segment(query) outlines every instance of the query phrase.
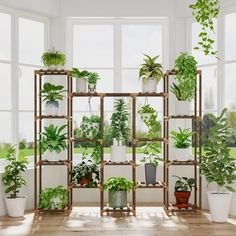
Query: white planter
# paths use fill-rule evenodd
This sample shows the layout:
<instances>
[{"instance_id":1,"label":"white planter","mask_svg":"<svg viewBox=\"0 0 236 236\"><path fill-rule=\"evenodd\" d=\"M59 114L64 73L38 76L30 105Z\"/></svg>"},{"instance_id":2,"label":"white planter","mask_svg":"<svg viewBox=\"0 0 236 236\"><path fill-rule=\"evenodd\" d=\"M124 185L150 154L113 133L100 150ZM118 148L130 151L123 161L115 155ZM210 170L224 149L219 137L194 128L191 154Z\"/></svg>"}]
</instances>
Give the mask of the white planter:
<instances>
[{"instance_id":1,"label":"white planter","mask_svg":"<svg viewBox=\"0 0 236 236\"><path fill-rule=\"evenodd\" d=\"M79 93L86 93L87 91L87 82L85 78L77 78L76 81L76 92Z\"/></svg>"},{"instance_id":2,"label":"white planter","mask_svg":"<svg viewBox=\"0 0 236 236\"><path fill-rule=\"evenodd\" d=\"M112 145L111 148L111 161L118 162L123 162L127 160L126 155L126 146L124 146Z\"/></svg>"},{"instance_id":3,"label":"white planter","mask_svg":"<svg viewBox=\"0 0 236 236\"><path fill-rule=\"evenodd\" d=\"M175 114L178 115L182 115L180 116L186 115L190 115L191 105L192 102L186 101L176 101L175 106Z\"/></svg>"},{"instance_id":4,"label":"white planter","mask_svg":"<svg viewBox=\"0 0 236 236\"><path fill-rule=\"evenodd\" d=\"M191 147L185 148L178 148L174 147L173 150L175 154L174 154L176 159L179 160L185 161L190 159L191 155Z\"/></svg>"},{"instance_id":5,"label":"white planter","mask_svg":"<svg viewBox=\"0 0 236 236\"><path fill-rule=\"evenodd\" d=\"M49 65L51 66L47 66L48 70L58 70L59 68L59 66L57 65Z\"/></svg>"},{"instance_id":6,"label":"white planter","mask_svg":"<svg viewBox=\"0 0 236 236\"><path fill-rule=\"evenodd\" d=\"M21 197L15 198L11 198L5 197L5 201L7 209L8 215L11 217L20 217L24 216L24 212L27 198L27 196L23 196Z\"/></svg>"},{"instance_id":7,"label":"white planter","mask_svg":"<svg viewBox=\"0 0 236 236\"><path fill-rule=\"evenodd\" d=\"M157 80L155 79L149 78L151 79L147 79L149 80L145 82L146 81L142 80L142 92L145 93L155 93L157 90Z\"/></svg>"},{"instance_id":8,"label":"white planter","mask_svg":"<svg viewBox=\"0 0 236 236\"><path fill-rule=\"evenodd\" d=\"M232 195L232 193L230 192L223 192L219 193L215 191L210 191L207 193L208 197L208 201L211 215L213 223L214 222L224 222L227 220L229 213Z\"/></svg>"},{"instance_id":9,"label":"white planter","mask_svg":"<svg viewBox=\"0 0 236 236\"><path fill-rule=\"evenodd\" d=\"M66 156L65 151L63 151L59 153L58 153L55 151L49 152L51 151L46 151L45 154L45 159L47 159L49 161L53 161L66 160Z\"/></svg>"},{"instance_id":10,"label":"white planter","mask_svg":"<svg viewBox=\"0 0 236 236\"><path fill-rule=\"evenodd\" d=\"M59 102L57 101L50 101L46 103L46 115L49 116L55 116L59 115Z\"/></svg>"}]
</instances>

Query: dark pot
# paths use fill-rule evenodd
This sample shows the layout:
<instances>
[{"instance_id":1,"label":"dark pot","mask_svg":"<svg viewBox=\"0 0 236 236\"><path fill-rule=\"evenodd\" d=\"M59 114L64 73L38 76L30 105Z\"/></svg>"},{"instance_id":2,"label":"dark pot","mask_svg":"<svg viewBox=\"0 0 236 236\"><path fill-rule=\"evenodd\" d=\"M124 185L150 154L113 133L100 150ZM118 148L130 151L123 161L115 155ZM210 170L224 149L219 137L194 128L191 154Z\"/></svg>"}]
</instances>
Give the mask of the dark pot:
<instances>
[{"instance_id":1,"label":"dark pot","mask_svg":"<svg viewBox=\"0 0 236 236\"><path fill-rule=\"evenodd\" d=\"M189 198L191 194L191 192L175 192L174 194L176 198L176 204L188 204Z\"/></svg>"},{"instance_id":2,"label":"dark pot","mask_svg":"<svg viewBox=\"0 0 236 236\"><path fill-rule=\"evenodd\" d=\"M153 165L149 163L146 163L145 166L145 176L146 184L155 184L156 182L156 168L157 170L156 166Z\"/></svg>"},{"instance_id":3,"label":"dark pot","mask_svg":"<svg viewBox=\"0 0 236 236\"><path fill-rule=\"evenodd\" d=\"M79 182L79 184L84 185L85 185L89 184L92 180L92 173L91 175L82 177L81 178Z\"/></svg>"}]
</instances>

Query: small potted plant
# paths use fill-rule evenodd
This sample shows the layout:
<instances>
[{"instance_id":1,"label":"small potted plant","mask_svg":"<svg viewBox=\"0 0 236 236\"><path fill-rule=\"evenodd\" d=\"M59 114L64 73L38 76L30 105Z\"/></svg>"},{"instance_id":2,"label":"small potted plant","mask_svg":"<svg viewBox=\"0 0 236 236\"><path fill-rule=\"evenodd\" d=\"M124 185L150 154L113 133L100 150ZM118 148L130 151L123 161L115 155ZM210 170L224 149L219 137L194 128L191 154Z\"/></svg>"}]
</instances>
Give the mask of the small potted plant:
<instances>
[{"instance_id":1,"label":"small potted plant","mask_svg":"<svg viewBox=\"0 0 236 236\"><path fill-rule=\"evenodd\" d=\"M132 181L128 181L126 178L120 177L112 177L110 178L104 182L103 187L104 190L108 189L109 207L114 208L121 208L127 207L127 192L128 192L132 189L134 185Z\"/></svg>"},{"instance_id":2,"label":"small potted plant","mask_svg":"<svg viewBox=\"0 0 236 236\"><path fill-rule=\"evenodd\" d=\"M11 217L20 217L24 215L24 212L27 199L27 196L20 194L19 195L19 190L24 186L26 185L26 182L22 175L22 173L26 171L28 162L26 159L21 160L17 160L16 157L16 153L15 148L11 146L8 150L7 155L7 161L9 162L7 166L5 166L4 171L2 177L3 184L6 186L5 193L10 195L5 197L5 201L7 209L8 215Z\"/></svg>"},{"instance_id":3,"label":"small potted plant","mask_svg":"<svg viewBox=\"0 0 236 236\"><path fill-rule=\"evenodd\" d=\"M57 116L59 113L59 102L57 102L64 99L62 98L65 97L61 94L67 90L63 90L64 86L60 85L56 85L49 83L45 83L41 92L43 99L43 101L46 101L46 115L50 116Z\"/></svg>"},{"instance_id":4,"label":"small potted plant","mask_svg":"<svg viewBox=\"0 0 236 236\"><path fill-rule=\"evenodd\" d=\"M208 184L214 183L217 185L217 189L207 193L211 216L214 222L225 222L227 219L229 213L232 195L235 190L232 186L236 180L236 165L235 158L230 155L230 150L228 147L228 142L232 135L232 130L229 120L225 115L228 109L224 108L221 113L219 117L212 114L208 116L209 122L207 122L211 124L208 128L207 136L203 141L203 148L204 150L200 165L201 174L204 175Z\"/></svg>"},{"instance_id":5,"label":"small potted plant","mask_svg":"<svg viewBox=\"0 0 236 236\"><path fill-rule=\"evenodd\" d=\"M179 131L171 131L171 137L172 137L174 141L174 145L175 149L174 150L176 158L181 160L187 160L191 153L191 144L192 140L191 140L193 133L189 128L181 129L181 127L178 127Z\"/></svg>"},{"instance_id":6,"label":"small potted plant","mask_svg":"<svg viewBox=\"0 0 236 236\"><path fill-rule=\"evenodd\" d=\"M55 70L59 68L57 67L63 67L65 65L66 61L66 55L59 51L54 48L51 50L46 51L48 52L44 52L41 58L42 62L43 62L44 66L51 70Z\"/></svg>"},{"instance_id":7,"label":"small potted plant","mask_svg":"<svg viewBox=\"0 0 236 236\"><path fill-rule=\"evenodd\" d=\"M162 65L156 62L156 61L159 57L160 56L156 56L152 58L149 56L145 54L144 53L145 58L144 59L144 63L142 64L139 72L139 76L142 80L142 92L145 93L155 93L156 91L157 86L158 82L162 79L163 75L162 69Z\"/></svg>"},{"instance_id":8,"label":"small potted plant","mask_svg":"<svg viewBox=\"0 0 236 236\"><path fill-rule=\"evenodd\" d=\"M179 208L188 208L189 206L189 200L193 186L194 188L196 184L196 182L194 178L182 177L176 176L172 176L177 178L177 180L175 184L175 192L174 194L176 198L176 202L175 206L176 206Z\"/></svg>"},{"instance_id":9,"label":"small potted plant","mask_svg":"<svg viewBox=\"0 0 236 236\"><path fill-rule=\"evenodd\" d=\"M128 141L130 133L130 129L128 126L128 122L129 118L126 104L124 100L125 99L116 99L115 102L115 110L112 115L111 118L111 133L113 140L113 144L111 147L111 160L115 162L124 161L126 161L126 145L123 145Z\"/></svg>"},{"instance_id":10,"label":"small potted plant","mask_svg":"<svg viewBox=\"0 0 236 236\"><path fill-rule=\"evenodd\" d=\"M44 153L47 151L49 152L45 154L50 158L50 161L57 161L58 159L58 153L60 153L67 148L67 144L66 142L67 136L66 138L66 133L62 133L63 131L67 126L68 125L57 126L53 126L55 125L51 124L47 127L44 127L44 132L42 132L42 136L40 142L40 144L41 152Z\"/></svg>"},{"instance_id":11,"label":"small potted plant","mask_svg":"<svg viewBox=\"0 0 236 236\"><path fill-rule=\"evenodd\" d=\"M72 68L71 73L72 77L76 78L76 92L79 93L86 93L87 91L87 77L89 76L89 72L86 70L81 71L77 68Z\"/></svg>"},{"instance_id":12,"label":"small potted plant","mask_svg":"<svg viewBox=\"0 0 236 236\"><path fill-rule=\"evenodd\" d=\"M74 167L72 170L71 174L72 176L72 182L75 184L86 185L84 186L90 187L97 186L97 185L99 181L99 168L97 164L90 160L86 161L83 161L75 166Z\"/></svg>"},{"instance_id":13,"label":"small potted plant","mask_svg":"<svg viewBox=\"0 0 236 236\"><path fill-rule=\"evenodd\" d=\"M101 79L100 78L98 74L99 73L90 72L87 78L88 84L88 91L89 93L93 93L96 92L96 88L97 80Z\"/></svg>"},{"instance_id":14,"label":"small potted plant","mask_svg":"<svg viewBox=\"0 0 236 236\"><path fill-rule=\"evenodd\" d=\"M39 208L42 209L56 209L60 210L65 208L67 204L68 195L68 191L61 185L58 186L54 188L47 188L42 191L39 196Z\"/></svg>"},{"instance_id":15,"label":"small potted plant","mask_svg":"<svg viewBox=\"0 0 236 236\"><path fill-rule=\"evenodd\" d=\"M191 107L191 103L195 95L196 83L196 79L197 63L194 57L185 53L181 53L179 57L175 60L175 67L174 69L176 73L175 79L177 83L178 84L174 83L171 86L171 92L174 93L177 99L175 106L175 109L176 115L189 115Z\"/></svg>"}]
</instances>

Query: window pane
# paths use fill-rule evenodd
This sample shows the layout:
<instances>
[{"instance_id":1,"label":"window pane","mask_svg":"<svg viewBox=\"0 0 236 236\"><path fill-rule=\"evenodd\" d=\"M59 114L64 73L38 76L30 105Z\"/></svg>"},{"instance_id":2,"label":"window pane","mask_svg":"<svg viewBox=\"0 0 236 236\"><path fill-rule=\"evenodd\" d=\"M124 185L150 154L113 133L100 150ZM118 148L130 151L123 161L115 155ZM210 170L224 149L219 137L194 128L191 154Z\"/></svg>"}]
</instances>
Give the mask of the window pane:
<instances>
[{"instance_id":1,"label":"window pane","mask_svg":"<svg viewBox=\"0 0 236 236\"><path fill-rule=\"evenodd\" d=\"M203 110L206 112L212 112L217 110L217 67L215 66L210 66L206 67L203 67L198 69L202 70L202 83L203 92L202 90L203 102L202 101Z\"/></svg>"},{"instance_id":2,"label":"window pane","mask_svg":"<svg viewBox=\"0 0 236 236\"><path fill-rule=\"evenodd\" d=\"M235 77L236 71L236 63L231 63L233 64L226 64L225 67L225 103L228 108L234 108L236 105L236 95L235 91L236 85L236 81Z\"/></svg>"},{"instance_id":3,"label":"window pane","mask_svg":"<svg viewBox=\"0 0 236 236\"><path fill-rule=\"evenodd\" d=\"M19 62L22 63L37 65L41 65L41 57L44 51L44 23L38 22L23 18L19 18Z\"/></svg>"},{"instance_id":4,"label":"window pane","mask_svg":"<svg viewBox=\"0 0 236 236\"><path fill-rule=\"evenodd\" d=\"M225 59L228 60L235 60L236 58L236 43L235 45L236 39L236 13L234 13L225 16Z\"/></svg>"},{"instance_id":5,"label":"window pane","mask_svg":"<svg viewBox=\"0 0 236 236\"><path fill-rule=\"evenodd\" d=\"M11 68L10 64L0 63L0 102L0 109L11 109Z\"/></svg>"},{"instance_id":6,"label":"window pane","mask_svg":"<svg viewBox=\"0 0 236 236\"><path fill-rule=\"evenodd\" d=\"M135 24L131 25L123 25L122 28L122 67L139 67L143 60L143 53L153 56L160 55L159 62L162 62L162 56L163 40L162 42L163 34L163 30L161 25L141 25Z\"/></svg>"},{"instance_id":7,"label":"window pane","mask_svg":"<svg viewBox=\"0 0 236 236\"><path fill-rule=\"evenodd\" d=\"M207 64L216 63L217 61L217 59L216 58L212 56L208 56L204 55L203 51L201 50L194 50L193 48L197 46L198 46L199 38L199 36L198 36L201 31L201 26L197 23L193 23L192 26L192 54L195 58L197 61L199 65L203 65ZM216 30L214 37L213 35L213 39L215 40L214 46L214 50L216 50L217 46L217 37L216 39L217 31L217 26L216 21L214 25Z\"/></svg>"},{"instance_id":8,"label":"window pane","mask_svg":"<svg viewBox=\"0 0 236 236\"><path fill-rule=\"evenodd\" d=\"M0 13L0 32L5 32L1 34L0 41L0 59L5 60L10 60L11 56L11 19L10 15L2 13Z\"/></svg>"},{"instance_id":9,"label":"window pane","mask_svg":"<svg viewBox=\"0 0 236 236\"><path fill-rule=\"evenodd\" d=\"M75 25L73 29L73 65L77 67L113 67L113 26L109 25Z\"/></svg>"}]
</instances>

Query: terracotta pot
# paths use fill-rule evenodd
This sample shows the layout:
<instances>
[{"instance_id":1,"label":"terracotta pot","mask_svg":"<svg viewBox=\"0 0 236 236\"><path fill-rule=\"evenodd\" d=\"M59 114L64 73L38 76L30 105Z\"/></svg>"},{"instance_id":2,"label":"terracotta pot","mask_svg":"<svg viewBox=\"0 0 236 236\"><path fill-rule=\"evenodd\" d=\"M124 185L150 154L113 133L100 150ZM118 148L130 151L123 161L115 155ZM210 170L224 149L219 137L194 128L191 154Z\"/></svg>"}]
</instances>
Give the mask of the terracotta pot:
<instances>
[{"instance_id":1,"label":"terracotta pot","mask_svg":"<svg viewBox=\"0 0 236 236\"><path fill-rule=\"evenodd\" d=\"M92 179L92 175L87 176L81 177L80 182L79 180L79 184L84 185L86 185L90 183Z\"/></svg>"},{"instance_id":2,"label":"terracotta pot","mask_svg":"<svg viewBox=\"0 0 236 236\"><path fill-rule=\"evenodd\" d=\"M191 194L191 192L175 192L174 194L176 198L176 203L179 204L188 204L189 198Z\"/></svg>"}]
</instances>

